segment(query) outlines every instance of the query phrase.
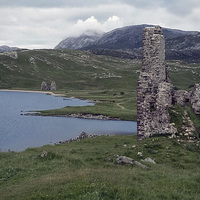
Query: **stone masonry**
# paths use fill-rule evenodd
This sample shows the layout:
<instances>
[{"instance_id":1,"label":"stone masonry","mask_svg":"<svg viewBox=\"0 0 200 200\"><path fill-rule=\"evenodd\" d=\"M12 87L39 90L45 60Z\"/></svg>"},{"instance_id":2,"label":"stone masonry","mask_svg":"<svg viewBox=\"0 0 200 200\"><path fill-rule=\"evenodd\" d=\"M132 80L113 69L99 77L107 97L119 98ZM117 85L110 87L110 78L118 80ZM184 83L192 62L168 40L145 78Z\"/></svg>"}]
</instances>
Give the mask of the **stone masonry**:
<instances>
[{"instance_id":1,"label":"stone masonry","mask_svg":"<svg viewBox=\"0 0 200 200\"><path fill-rule=\"evenodd\" d=\"M165 40L161 29L158 25L157 27L150 27L143 29L143 56L142 71L140 75L139 79L137 83L137 132L138 130L137 136L139 140L156 134L173 134L177 132L176 128L170 122L170 117L168 111L168 109L172 104L173 87L168 76L168 72L167 67L165 61Z\"/></svg>"},{"instance_id":2,"label":"stone masonry","mask_svg":"<svg viewBox=\"0 0 200 200\"><path fill-rule=\"evenodd\" d=\"M193 91L191 93L190 101L192 109L194 110L195 114L200 116L200 83L196 84L195 85Z\"/></svg>"}]
</instances>

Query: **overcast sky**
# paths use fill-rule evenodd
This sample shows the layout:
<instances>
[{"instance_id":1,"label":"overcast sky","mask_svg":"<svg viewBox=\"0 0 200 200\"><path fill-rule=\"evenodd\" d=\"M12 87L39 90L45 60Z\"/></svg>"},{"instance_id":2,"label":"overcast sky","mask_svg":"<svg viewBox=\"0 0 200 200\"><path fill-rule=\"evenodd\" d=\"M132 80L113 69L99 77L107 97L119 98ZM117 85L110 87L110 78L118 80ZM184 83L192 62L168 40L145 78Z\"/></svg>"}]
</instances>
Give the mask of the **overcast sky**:
<instances>
[{"instance_id":1,"label":"overcast sky","mask_svg":"<svg viewBox=\"0 0 200 200\"><path fill-rule=\"evenodd\" d=\"M106 32L116 28L130 25L149 24L159 25L164 27L173 28L184 30L200 31L200 0L0 0L0 45L16 46L22 48L28 48L32 49L39 48L53 48L62 40L70 36L78 36L84 31L90 29L94 29Z\"/></svg>"}]
</instances>

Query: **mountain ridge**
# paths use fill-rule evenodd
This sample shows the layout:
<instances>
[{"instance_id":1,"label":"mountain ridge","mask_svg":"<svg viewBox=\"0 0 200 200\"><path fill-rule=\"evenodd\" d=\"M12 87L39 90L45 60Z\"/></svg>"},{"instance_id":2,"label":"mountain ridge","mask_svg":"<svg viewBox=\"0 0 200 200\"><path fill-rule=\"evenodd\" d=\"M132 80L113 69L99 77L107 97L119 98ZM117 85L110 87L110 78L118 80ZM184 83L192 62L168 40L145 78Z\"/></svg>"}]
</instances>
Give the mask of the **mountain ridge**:
<instances>
[{"instance_id":1,"label":"mountain ridge","mask_svg":"<svg viewBox=\"0 0 200 200\"><path fill-rule=\"evenodd\" d=\"M7 52L19 50L19 48L17 47L10 47L6 45L2 45L4 46L0 46L0 53L5 52Z\"/></svg>"},{"instance_id":2,"label":"mountain ridge","mask_svg":"<svg viewBox=\"0 0 200 200\"><path fill-rule=\"evenodd\" d=\"M76 37L69 37L63 40L57 45L56 45L54 49L66 49L67 46L67 49L74 49L74 50L83 48L87 46L96 40L103 35L103 32L98 31L94 30L87 30L87 31L81 34L80 36Z\"/></svg>"},{"instance_id":3,"label":"mountain ridge","mask_svg":"<svg viewBox=\"0 0 200 200\"><path fill-rule=\"evenodd\" d=\"M126 26L122 28L118 28L111 31L105 33L100 36L96 37L90 42L87 37L84 39L88 41L83 46L78 45L80 41L83 42L83 37L76 37L76 40L73 41L73 45L64 45L60 48L57 44L56 49L74 49L87 50L94 54L103 55L107 55L115 57L135 59L133 58L142 58L142 36L143 28L153 26L151 25L143 24L141 25ZM199 36L200 32L196 31L183 31L183 30L164 28L163 26L162 30L166 40L166 58L168 59L183 60L189 62L200 62L200 38ZM191 38L192 42L189 42Z\"/></svg>"}]
</instances>

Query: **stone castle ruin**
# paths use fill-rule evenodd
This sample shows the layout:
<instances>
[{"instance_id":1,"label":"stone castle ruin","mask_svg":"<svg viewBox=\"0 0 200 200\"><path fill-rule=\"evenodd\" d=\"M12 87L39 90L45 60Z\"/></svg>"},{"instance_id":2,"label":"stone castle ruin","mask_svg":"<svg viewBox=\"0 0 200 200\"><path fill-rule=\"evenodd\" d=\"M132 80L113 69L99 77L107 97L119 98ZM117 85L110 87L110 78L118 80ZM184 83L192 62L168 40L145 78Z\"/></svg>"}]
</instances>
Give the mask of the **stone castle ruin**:
<instances>
[{"instance_id":1,"label":"stone castle ruin","mask_svg":"<svg viewBox=\"0 0 200 200\"><path fill-rule=\"evenodd\" d=\"M137 136L139 140L145 138L149 137L153 135L171 134L176 134L177 130L174 125L174 124L170 122L170 116L168 111L171 106L176 103L184 106L186 102L191 102L191 106L196 114L200 114L200 84L196 84L192 92L183 91L183 90L174 91L168 73L168 69L165 60L165 39L161 29L158 25L157 27L152 27L144 28L143 33L143 57L142 70L137 83Z\"/></svg>"}]
</instances>

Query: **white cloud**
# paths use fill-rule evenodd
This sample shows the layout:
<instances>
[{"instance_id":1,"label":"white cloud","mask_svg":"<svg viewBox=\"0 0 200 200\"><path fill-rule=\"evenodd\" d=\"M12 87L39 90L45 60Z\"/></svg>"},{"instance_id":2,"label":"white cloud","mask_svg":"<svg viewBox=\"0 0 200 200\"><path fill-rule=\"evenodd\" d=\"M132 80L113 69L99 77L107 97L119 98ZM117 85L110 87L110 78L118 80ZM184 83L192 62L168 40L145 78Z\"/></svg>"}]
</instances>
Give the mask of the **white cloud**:
<instances>
[{"instance_id":1,"label":"white cloud","mask_svg":"<svg viewBox=\"0 0 200 200\"><path fill-rule=\"evenodd\" d=\"M111 22L115 22L120 21L120 18L118 16L114 15L114 16L108 18L108 21Z\"/></svg>"},{"instance_id":2,"label":"white cloud","mask_svg":"<svg viewBox=\"0 0 200 200\"><path fill-rule=\"evenodd\" d=\"M144 24L158 24L162 26L187 30L200 30L200 0L157 0L153 1L145 0L104 0L100 1L94 0L76 0L78 1L70 0L42 0L38 1L16 0L0 0L0 45L6 45L30 48L52 48L62 40L69 36L74 36L79 35L84 31L90 29L97 29L105 32L122 26Z\"/></svg>"},{"instance_id":3,"label":"white cloud","mask_svg":"<svg viewBox=\"0 0 200 200\"><path fill-rule=\"evenodd\" d=\"M107 32L113 29L118 28L123 26L123 22L122 21L119 17L114 15L114 16L109 17L107 20L103 21L99 21L93 16L90 17L85 20L80 19L78 20L77 21L75 25L72 25L71 29L72 30L68 32L68 36L78 36L80 35L87 30L97 30L105 32Z\"/></svg>"}]
</instances>

